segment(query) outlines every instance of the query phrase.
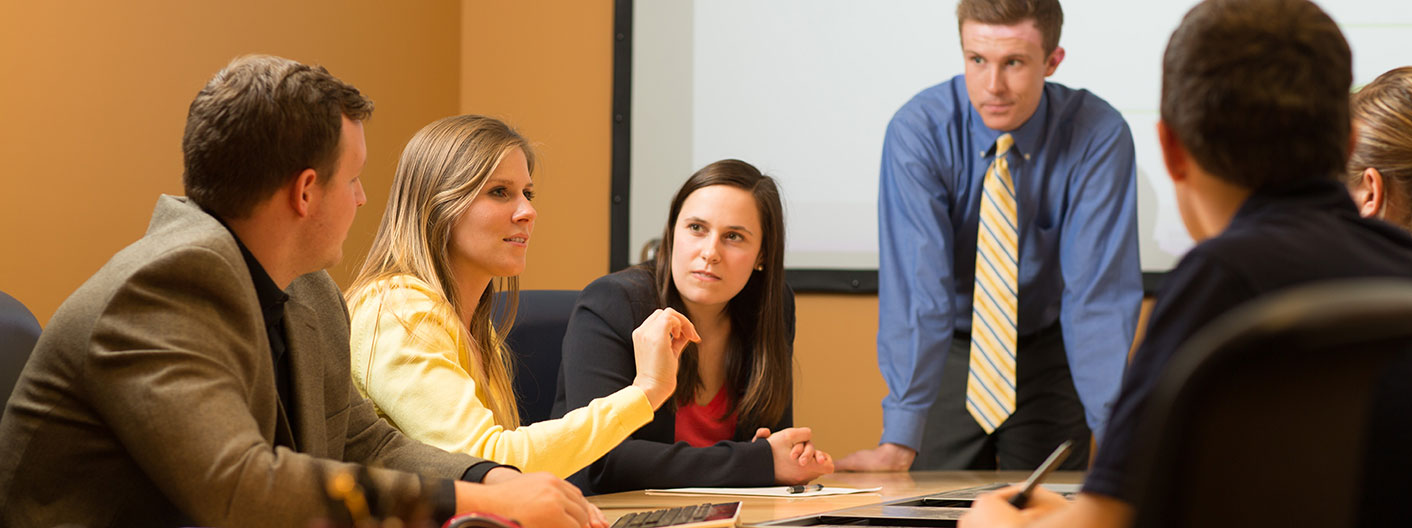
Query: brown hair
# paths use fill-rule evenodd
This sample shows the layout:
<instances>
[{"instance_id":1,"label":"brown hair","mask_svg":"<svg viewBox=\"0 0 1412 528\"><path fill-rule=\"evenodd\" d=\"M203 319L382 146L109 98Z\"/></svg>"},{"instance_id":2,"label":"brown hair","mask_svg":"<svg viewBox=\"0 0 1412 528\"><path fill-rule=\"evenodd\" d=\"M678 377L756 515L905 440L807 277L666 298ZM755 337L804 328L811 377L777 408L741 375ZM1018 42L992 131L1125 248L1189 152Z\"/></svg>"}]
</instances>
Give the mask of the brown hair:
<instances>
[{"instance_id":1,"label":"brown hair","mask_svg":"<svg viewBox=\"0 0 1412 528\"><path fill-rule=\"evenodd\" d=\"M1057 49L1061 34L1063 22L1063 12L1058 0L959 0L956 9L956 17L959 29L967 20L989 25L1013 25L1029 20L1033 20L1042 37L1043 49L1047 57Z\"/></svg>"},{"instance_id":2,"label":"brown hair","mask_svg":"<svg viewBox=\"0 0 1412 528\"><path fill-rule=\"evenodd\" d=\"M474 200L506 154L517 147L524 153L531 175L535 167L535 155L528 141L506 124L493 118L473 114L443 118L422 128L408 142L399 160L387 205L370 250L346 297L351 301L364 295L361 291L395 275L410 275L424 282L440 295L437 308L446 321L460 321L459 288L451 271L449 259L453 226ZM487 403L499 425L512 430L520 425L513 385L513 358L504 342L517 312L519 277L494 279L481 295L470 318L470 327L454 335L461 365L481 387L486 387ZM500 321L492 321L496 292L507 291L507 304ZM417 336L420 331L443 332L439 326L420 327L421 320L402 322L409 335Z\"/></svg>"},{"instance_id":3,"label":"brown hair","mask_svg":"<svg viewBox=\"0 0 1412 528\"><path fill-rule=\"evenodd\" d=\"M784 310L784 257L785 239L783 210L776 182L745 161L726 159L709 164L689 177L672 200L668 220L654 264L643 264L654 273L660 306L669 306L686 313L672 277L671 263L675 228L683 203L695 190L716 185L725 185L745 190L755 198L762 226L760 265L763 269L752 273L745 287L726 304L732 330L726 353L726 375L729 385L736 393L729 411L750 428L772 426L781 419L792 398L792 348ZM689 403L701 386L695 344L689 344L682 354L673 406Z\"/></svg>"},{"instance_id":4,"label":"brown hair","mask_svg":"<svg viewBox=\"0 0 1412 528\"><path fill-rule=\"evenodd\" d=\"M1356 184L1367 167L1377 169L1384 179L1386 200L1402 205L1401 209L1412 213L1412 67L1405 66L1388 71L1352 96L1352 115L1357 124L1357 141L1347 165L1347 176L1350 184ZM1412 227L1412 218L1388 218L1393 222L1406 228Z\"/></svg>"},{"instance_id":5,"label":"brown hair","mask_svg":"<svg viewBox=\"0 0 1412 528\"><path fill-rule=\"evenodd\" d=\"M1249 189L1311 179L1334 178L1345 166L1350 129L1348 94L1352 79L1350 48L1336 24L1317 6L1305 0L1206 0L1192 9L1172 35L1164 56L1160 117L1203 169L1224 180Z\"/></svg>"},{"instance_id":6,"label":"brown hair","mask_svg":"<svg viewBox=\"0 0 1412 528\"><path fill-rule=\"evenodd\" d=\"M195 203L222 218L241 218L300 172L313 167L323 184L333 174L338 152L343 116L359 122L370 117L374 104L352 86L332 76L324 69L269 55L249 55L236 58L210 80L191 103L182 142L185 192Z\"/></svg>"}]
</instances>

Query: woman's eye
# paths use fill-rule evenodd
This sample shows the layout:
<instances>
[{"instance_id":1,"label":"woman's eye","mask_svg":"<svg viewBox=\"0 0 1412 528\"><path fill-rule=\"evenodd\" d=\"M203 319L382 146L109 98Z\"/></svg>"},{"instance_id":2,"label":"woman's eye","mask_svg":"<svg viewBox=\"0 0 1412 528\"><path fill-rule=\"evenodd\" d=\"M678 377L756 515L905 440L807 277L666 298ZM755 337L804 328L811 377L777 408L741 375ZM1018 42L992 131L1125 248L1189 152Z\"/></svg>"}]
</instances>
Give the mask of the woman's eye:
<instances>
[{"instance_id":1,"label":"woman's eye","mask_svg":"<svg viewBox=\"0 0 1412 528\"><path fill-rule=\"evenodd\" d=\"M534 191L526 188L523 192L524 197L529 201L533 201L536 195Z\"/></svg>"},{"instance_id":2,"label":"woman's eye","mask_svg":"<svg viewBox=\"0 0 1412 528\"><path fill-rule=\"evenodd\" d=\"M726 235L726 239L733 241L741 241L745 238L737 233L730 233Z\"/></svg>"}]
</instances>

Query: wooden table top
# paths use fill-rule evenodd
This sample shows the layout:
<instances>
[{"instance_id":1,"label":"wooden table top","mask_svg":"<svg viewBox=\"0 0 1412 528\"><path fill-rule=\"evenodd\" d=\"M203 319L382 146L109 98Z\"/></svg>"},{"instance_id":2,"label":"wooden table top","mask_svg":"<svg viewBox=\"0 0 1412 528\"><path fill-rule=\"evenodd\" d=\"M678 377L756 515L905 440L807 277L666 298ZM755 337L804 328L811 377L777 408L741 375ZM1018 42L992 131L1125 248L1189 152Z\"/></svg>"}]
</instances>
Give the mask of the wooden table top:
<instances>
[{"instance_id":1,"label":"wooden table top","mask_svg":"<svg viewBox=\"0 0 1412 528\"><path fill-rule=\"evenodd\" d=\"M649 495L642 491L635 491L593 496L588 499L602 510L610 522L627 513L711 502L742 501L741 522L745 525L816 514L841 509L873 504L997 482L1019 482L1028 477L1028 471L922 471L917 472L871 473L838 473L822 477L815 481L826 486L865 488L882 487L880 492L846 495L801 498L653 495ZM1083 472L1073 471L1056 471L1045 481L1051 483L1082 483Z\"/></svg>"}]
</instances>

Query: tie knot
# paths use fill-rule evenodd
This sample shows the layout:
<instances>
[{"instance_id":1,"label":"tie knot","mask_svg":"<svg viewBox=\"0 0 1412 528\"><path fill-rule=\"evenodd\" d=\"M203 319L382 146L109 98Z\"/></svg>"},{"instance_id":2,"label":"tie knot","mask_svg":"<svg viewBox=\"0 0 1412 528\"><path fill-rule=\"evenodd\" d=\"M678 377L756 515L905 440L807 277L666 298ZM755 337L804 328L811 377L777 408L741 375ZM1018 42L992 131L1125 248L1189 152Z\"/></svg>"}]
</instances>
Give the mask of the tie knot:
<instances>
[{"instance_id":1,"label":"tie knot","mask_svg":"<svg viewBox=\"0 0 1412 528\"><path fill-rule=\"evenodd\" d=\"M1005 156L1013 145L1014 141L1012 135L1009 133L1004 133L996 140L996 153L995 155L997 158Z\"/></svg>"}]
</instances>

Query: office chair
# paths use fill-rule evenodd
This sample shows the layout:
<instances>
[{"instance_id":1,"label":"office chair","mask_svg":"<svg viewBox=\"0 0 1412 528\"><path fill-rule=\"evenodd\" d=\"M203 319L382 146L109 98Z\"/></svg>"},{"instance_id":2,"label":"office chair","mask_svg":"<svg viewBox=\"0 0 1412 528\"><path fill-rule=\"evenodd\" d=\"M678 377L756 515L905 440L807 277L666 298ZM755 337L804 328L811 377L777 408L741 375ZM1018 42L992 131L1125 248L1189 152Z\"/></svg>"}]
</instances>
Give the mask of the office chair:
<instances>
[{"instance_id":1,"label":"office chair","mask_svg":"<svg viewBox=\"0 0 1412 528\"><path fill-rule=\"evenodd\" d=\"M1407 465L1408 414L1397 414L1409 406L1412 339L1412 281L1388 279L1339 280L1298 287L1242 306L1197 332L1172 359L1149 398L1143 428L1138 432L1133 471L1138 493L1136 526L1352 526L1359 520L1376 525L1388 513L1405 517L1407 508L1378 502L1378 491L1402 504L1409 488L1398 466ZM1381 488L1394 475L1398 490ZM1377 423L1384 427L1373 435L1367 434Z\"/></svg>"},{"instance_id":2,"label":"office chair","mask_svg":"<svg viewBox=\"0 0 1412 528\"><path fill-rule=\"evenodd\" d=\"M525 290L520 292L517 315L507 339L507 344L516 358L514 389L519 400L518 405L522 425L527 425L550 418L554 401L563 340L569 319L578 296L579 290ZM495 317L498 322L505 304L503 295L497 299Z\"/></svg>"},{"instance_id":3,"label":"office chair","mask_svg":"<svg viewBox=\"0 0 1412 528\"><path fill-rule=\"evenodd\" d=\"M2 409L10 396L21 372L41 332L41 328L35 316L20 302L4 292L0 292L0 409Z\"/></svg>"}]
</instances>

